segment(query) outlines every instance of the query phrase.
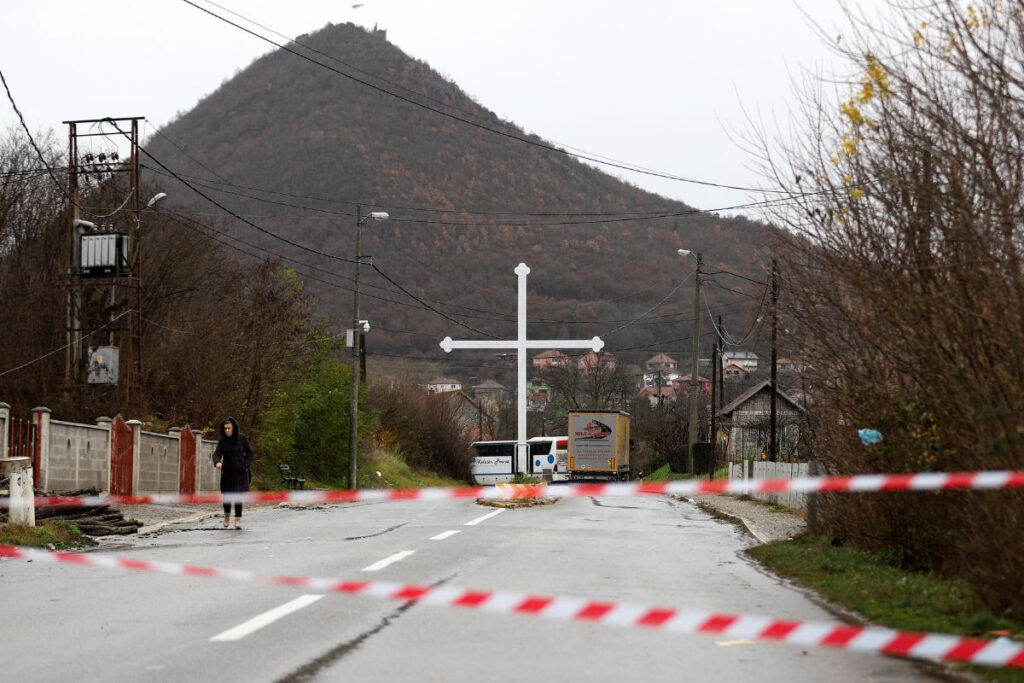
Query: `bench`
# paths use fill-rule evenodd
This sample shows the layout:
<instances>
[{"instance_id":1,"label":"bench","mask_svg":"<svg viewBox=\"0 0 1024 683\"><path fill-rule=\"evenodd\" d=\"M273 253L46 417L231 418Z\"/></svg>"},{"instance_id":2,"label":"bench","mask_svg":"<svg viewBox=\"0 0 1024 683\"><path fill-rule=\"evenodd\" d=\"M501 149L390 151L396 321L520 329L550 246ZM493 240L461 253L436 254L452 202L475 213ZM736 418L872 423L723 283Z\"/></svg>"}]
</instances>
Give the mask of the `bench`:
<instances>
[{"instance_id":1,"label":"bench","mask_svg":"<svg viewBox=\"0 0 1024 683\"><path fill-rule=\"evenodd\" d=\"M305 479L291 475L291 467L287 464L279 463L278 468L281 476L287 488L294 489L304 489L305 483Z\"/></svg>"}]
</instances>

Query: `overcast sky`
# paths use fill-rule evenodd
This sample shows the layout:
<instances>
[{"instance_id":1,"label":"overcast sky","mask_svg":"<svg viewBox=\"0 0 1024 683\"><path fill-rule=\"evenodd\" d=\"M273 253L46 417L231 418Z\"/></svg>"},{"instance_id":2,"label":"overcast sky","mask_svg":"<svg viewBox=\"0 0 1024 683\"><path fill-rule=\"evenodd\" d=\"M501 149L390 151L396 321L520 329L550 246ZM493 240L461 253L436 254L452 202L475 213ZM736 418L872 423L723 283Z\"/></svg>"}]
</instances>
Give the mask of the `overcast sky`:
<instances>
[{"instance_id":1,"label":"overcast sky","mask_svg":"<svg viewBox=\"0 0 1024 683\"><path fill-rule=\"evenodd\" d=\"M837 0L732 0L725 2L682 0L368 0L361 4L324 0L218 0L219 5L291 37L314 31L326 24L350 22L387 29L389 41L453 80L481 104L529 131L558 144L671 174L731 185L750 186L761 182L731 131L747 129L746 115L785 124L792 80L804 70L831 72L834 58L810 21L817 22L830 37L844 25ZM178 0L35 0L4 3L4 33L0 46L0 69L33 132L52 129L61 141L67 139L62 120L140 115L158 128L272 47ZM648 189L706 210L745 203L748 193L612 171ZM0 98L0 123L11 126L18 122L6 100ZM193 1L223 15L227 12L205 0ZM882 0L863 0L870 10Z\"/></svg>"}]
</instances>

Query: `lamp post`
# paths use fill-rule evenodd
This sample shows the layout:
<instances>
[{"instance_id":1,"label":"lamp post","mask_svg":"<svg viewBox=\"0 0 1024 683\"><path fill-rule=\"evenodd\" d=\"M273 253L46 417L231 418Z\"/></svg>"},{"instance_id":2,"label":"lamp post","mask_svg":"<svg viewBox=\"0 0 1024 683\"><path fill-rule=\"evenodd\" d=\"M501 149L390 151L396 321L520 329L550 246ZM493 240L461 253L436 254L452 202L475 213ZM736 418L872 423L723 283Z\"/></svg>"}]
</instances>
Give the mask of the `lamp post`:
<instances>
[{"instance_id":1,"label":"lamp post","mask_svg":"<svg viewBox=\"0 0 1024 683\"><path fill-rule=\"evenodd\" d=\"M697 440L697 408L699 385L698 379L699 363L700 313L700 290L701 280L702 254L698 251L695 256L697 264L696 268L694 310L694 328L692 346L689 415L687 471L691 474L695 473L694 464L694 447ZM688 250L678 248L677 253L684 257L694 255Z\"/></svg>"},{"instance_id":2,"label":"lamp post","mask_svg":"<svg viewBox=\"0 0 1024 683\"><path fill-rule=\"evenodd\" d=\"M350 466L349 471L349 490L357 490L358 410L360 343L359 288L360 284L361 246L360 237L362 224L369 218L378 221L385 220L389 217L388 213L380 211L371 212L363 217L361 205L357 207L357 219L355 227L355 249L356 253L355 266L352 335L350 422L349 449Z\"/></svg>"}]
</instances>

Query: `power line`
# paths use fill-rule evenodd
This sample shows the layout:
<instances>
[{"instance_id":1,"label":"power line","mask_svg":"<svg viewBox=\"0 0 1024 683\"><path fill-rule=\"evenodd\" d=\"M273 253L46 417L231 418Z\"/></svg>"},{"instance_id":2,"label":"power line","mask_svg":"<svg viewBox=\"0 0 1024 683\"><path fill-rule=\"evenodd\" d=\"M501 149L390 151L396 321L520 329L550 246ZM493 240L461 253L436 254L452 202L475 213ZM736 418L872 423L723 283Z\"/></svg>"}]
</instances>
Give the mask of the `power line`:
<instances>
[{"instance_id":1,"label":"power line","mask_svg":"<svg viewBox=\"0 0 1024 683\"><path fill-rule=\"evenodd\" d=\"M473 222L463 221L392 217L392 222L431 225L481 227L558 227L581 225L598 225L610 223L655 220L688 216L708 215L724 211L757 208L764 208L788 205L795 200L787 198L772 199L709 209L664 210L660 212L612 213L542 213L484 212L454 210L442 210L420 207L387 206L390 208L402 208L412 211L447 213L464 213L474 215L495 215L552 217L595 216L595 218L576 220L512 222L508 221ZM182 173L168 173L143 165L147 170L178 179L189 177L194 184L218 192L268 204L318 213L331 217L355 217L350 213L271 199L236 190L231 190L217 186L222 184L258 192L317 201L340 203L355 206L361 202L290 194L261 188L254 188L227 182L219 183ZM268 215L255 215L256 218L275 218Z\"/></svg>"},{"instance_id":2,"label":"power line","mask_svg":"<svg viewBox=\"0 0 1024 683\"><path fill-rule=\"evenodd\" d=\"M698 185L751 192L782 194L792 194L786 190L772 190L739 186L700 180L641 168L637 166L604 160L596 156L580 153L574 154L545 142L534 140L473 121L415 100L347 73L279 43L189 0L181 0L186 4L223 22L270 44L284 51L353 81L389 96L440 115L507 138L569 157L574 157L598 164L660 178Z\"/></svg>"},{"instance_id":3,"label":"power line","mask_svg":"<svg viewBox=\"0 0 1024 683\"><path fill-rule=\"evenodd\" d=\"M0 372L0 377L4 376L22 369L62 351L70 346L95 334L103 331L113 323L125 316L134 313L134 310L126 310L98 328L91 331L82 336L79 341L69 343L13 368Z\"/></svg>"},{"instance_id":4,"label":"power line","mask_svg":"<svg viewBox=\"0 0 1024 683\"><path fill-rule=\"evenodd\" d=\"M33 149L53 181L63 195L71 201L67 189L58 179L51 168L34 139L28 126L12 94L1 69L0 72L0 80L5 90L8 99Z\"/></svg>"}]
</instances>

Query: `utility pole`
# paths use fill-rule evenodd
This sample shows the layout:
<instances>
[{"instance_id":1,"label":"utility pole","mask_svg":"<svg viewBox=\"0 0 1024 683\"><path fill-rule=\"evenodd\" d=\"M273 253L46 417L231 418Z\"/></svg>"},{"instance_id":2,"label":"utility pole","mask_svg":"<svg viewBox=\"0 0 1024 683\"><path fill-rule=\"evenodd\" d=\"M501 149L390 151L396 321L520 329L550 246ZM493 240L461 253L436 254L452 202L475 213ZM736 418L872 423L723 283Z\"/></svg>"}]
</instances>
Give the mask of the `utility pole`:
<instances>
[{"instance_id":1,"label":"utility pole","mask_svg":"<svg viewBox=\"0 0 1024 683\"><path fill-rule=\"evenodd\" d=\"M126 413L136 405L141 393L142 367L142 288L140 248L140 194L139 123L144 117L127 117L64 121L69 127L67 198L69 202L67 217L69 262L67 275L65 320L67 344L65 352L65 396L70 398L73 390L81 397L84 385L91 381L82 375L85 368L84 339L102 329L108 327L107 342L111 347L119 340L117 376L120 387L120 406ZM84 190L87 196L103 185L113 185L115 179L126 173L128 196L123 204L109 213L93 218L110 218L119 213L124 219L123 233L110 224L101 225L81 219L79 202ZM130 156L125 161L105 147L103 152L92 153L89 139L94 137L128 142ZM87 231L91 238L119 235L118 240L110 239L106 249L93 250L89 257L89 268L82 261L82 238ZM102 291L108 311L102 318L98 315L95 304ZM116 327L112 323L121 317L127 317L126 322ZM89 132L79 132L79 125L89 125ZM112 127L113 131L103 130L104 125ZM95 269L100 264L107 270Z\"/></svg>"},{"instance_id":2,"label":"utility pole","mask_svg":"<svg viewBox=\"0 0 1024 683\"><path fill-rule=\"evenodd\" d=\"M349 455L350 460L349 475L349 490L357 490L358 430L358 400L359 392L362 328L359 311L360 273L361 259L361 226L366 220L371 218L376 221L385 220L389 217L386 212L374 211L364 216L362 212L361 205L357 205L357 219L355 227L355 265L353 299L353 318L351 334L352 338L350 414Z\"/></svg>"},{"instance_id":3,"label":"utility pole","mask_svg":"<svg viewBox=\"0 0 1024 683\"><path fill-rule=\"evenodd\" d=\"M695 283L694 314L691 367L688 439L688 454L687 471L691 474L695 473L694 462L694 452L697 439L697 407L699 384L698 380L699 364L700 317L700 296L702 255L699 251L696 255L697 263Z\"/></svg>"},{"instance_id":4,"label":"utility pole","mask_svg":"<svg viewBox=\"0 0 1024 683\"><path fill-rule=\"evenodd\" d=\"M358 412L360 346L359 299L361 254L360 234L363 220L362 215L361 205L357 205L357 219L355 227L355 261L352 332L351 377L350 416L349 453L350 463L348 489L357 490Z\"/></svg>"},{"instance_id":5,"label":"utility pole","mask_svg":"<svg viewBox=\"0 0 1024 683\"><path fill-rule=\"evenodd\" d=\"M719 325L716 329L715 343L713 348L711 374L712 385L711 390L711 410L710 421L711 461L709 469L709 480L714 479L716 459L717 454L716 449L717 440L716 425L716 403L717 393L719 356L721 343L720 318L719 319Z\"/></svg>"},{"instance_id":6,"label":"utility pole","mask_svg":"<svg viewBox=\"0 0 1024 683\"><path fill-rule=\"evenodd\" d=\"M770 399L769 455L769 461L776 462L778 457L777 448L777 340L778 318L778 285L776 260L774 257L771 264L770 280L772 312L771 333Z\"/></svg>"}]
</instances>

